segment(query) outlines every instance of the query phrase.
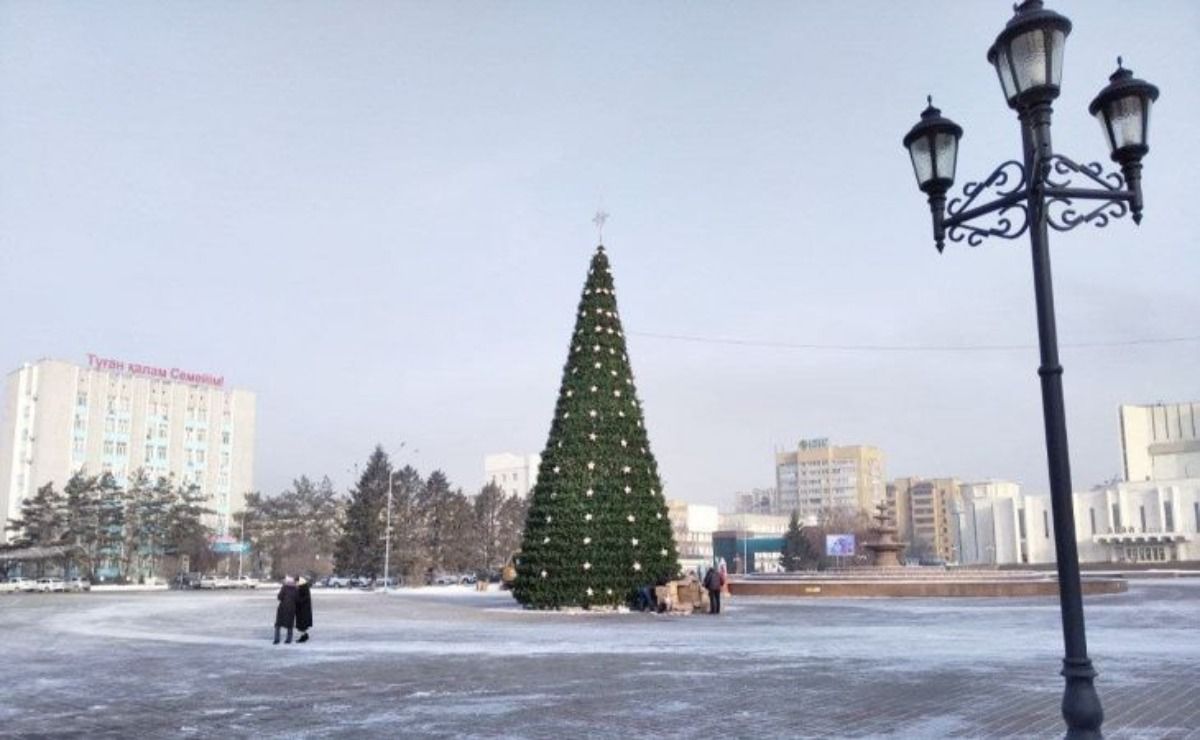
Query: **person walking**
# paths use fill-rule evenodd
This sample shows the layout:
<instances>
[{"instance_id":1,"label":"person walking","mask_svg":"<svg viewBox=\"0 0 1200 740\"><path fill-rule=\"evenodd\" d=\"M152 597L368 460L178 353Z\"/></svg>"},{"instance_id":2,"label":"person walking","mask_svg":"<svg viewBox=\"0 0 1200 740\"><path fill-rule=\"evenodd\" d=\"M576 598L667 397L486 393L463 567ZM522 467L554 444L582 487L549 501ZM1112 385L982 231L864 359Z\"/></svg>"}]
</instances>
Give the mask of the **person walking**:
<instances>
[{"instance_id":1,"label":"person walking","mask_svg":"<svg viewBox=\"0 0 1200 740\"><path fill-rule=\"evenodd\" d=\"M720 614L721 591L722 587L720 572L716 566L708 569L703 582L704 588L708 591L710 607L709 614Z\"/></svg>"},{"instance_id":2,"label":"person walking","mask_svg":"<svg viewBox=\"0 0 1200 740\"><path fill-rule=\"evenodd\" d=\"M300 578L297 585L296 615L295 619L296 627L299 632L298 643L306 643L309 639L308 630L312 627L313 623L311 593L310 583L304 578Z\"/></svg>"},{"instance_id":3,"label":"person walking","mask_svg":"<svg viewBox=\"0 0 1200 740\"><path fill-rule=\"evenodd\" d=\"M286 576L277 597L278 603L275 622L274 644L280 644L280 628L287 628L286 643L291 643L293 639L293 631L296 619L298 590L295 581L291 576Z\"/></svg>"}]
</instances>

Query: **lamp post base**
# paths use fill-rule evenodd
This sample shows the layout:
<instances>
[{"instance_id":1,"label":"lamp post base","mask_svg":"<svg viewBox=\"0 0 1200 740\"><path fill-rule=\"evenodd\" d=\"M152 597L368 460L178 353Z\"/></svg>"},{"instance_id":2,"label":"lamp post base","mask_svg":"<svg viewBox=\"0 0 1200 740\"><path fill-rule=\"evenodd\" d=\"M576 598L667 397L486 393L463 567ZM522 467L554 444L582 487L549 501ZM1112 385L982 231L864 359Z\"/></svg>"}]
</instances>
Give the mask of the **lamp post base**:
<instances>
[{"instance_id":1,"label":"lamp post base","mask_svg":"<svg viewBox=\"0 0 1200 740\"><path fill-rule=\"evenodd\" d=\"M1064 658L1061 674L1067 679L1062 702L1062 712L1068 728L1066 735L1067 740L1100 740L1103 736L1100 728L1103 721L1103 709L1094 685L1094 679L1097 674L1089 658Z\"/></svg>"}]
</instances>

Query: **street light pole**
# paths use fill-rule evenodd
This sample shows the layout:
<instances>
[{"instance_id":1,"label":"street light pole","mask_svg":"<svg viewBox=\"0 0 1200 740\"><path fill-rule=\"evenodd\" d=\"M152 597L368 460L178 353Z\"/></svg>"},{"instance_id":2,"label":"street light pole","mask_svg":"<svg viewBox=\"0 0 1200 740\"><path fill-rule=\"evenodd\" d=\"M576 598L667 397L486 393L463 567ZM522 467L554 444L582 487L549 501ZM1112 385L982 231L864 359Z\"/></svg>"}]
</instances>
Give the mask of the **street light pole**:
<instances>
[{"instance_id":1,"label":"street light pole","mask_svg":"<svg viewBox=\"0 0 1200 740\"><path fill-rule=\"evenodd\" d=\"M393 491L393 483L395 471L389 471L389 476L387 498L386 531L384 575L384 591L389 591L390 555L392 532L392 513Z\"/></svg>"},{"instance_id":2,"label":"street light pole","mask_svg":"<svg viewBox=\"0 0 1200 740\"><path fill-rule=\"evenodd\" d=\"M929 196L935 244L941 253L946 239L976 247L989 237L1015 239L1030 231L1040 362L1039 370L1065 652L1062 673L1066 683L1061 707L1070 738L1100 738L1103 712L1094 684L1096 673L1087 652L1074 517L1062 381L1063 369L1059 360L1047 229L1067 231L1085 223L1103 227L1129 213L1137 224L1142 218L1141 161L1146 153L1150 106L1158 98L1158 88L1134 77L1118 60L1118 69L1088 108L1102 125L1112 160L1121 166L1121 174L1105 172L1099 163L1080 164L1054 152L1051 139L1052 103L1059 95L1065 43L1073 25L1067 18L1044 8L1042 0L1023 0L986 55L995 68L1009 107L1018 112L1023 146L1022 161L1005 161L984 180L965 184L962 197L945 200L954 181L961 128L930 104L902 142L910 154L919 188ZM979 206L974 202L988 192L994 199ZM994 543L987 548L996 562ZM1089 187L1074 186L1076 177ZM988 215L993 223L979 224Z\"/></svg>"}]
</instances>

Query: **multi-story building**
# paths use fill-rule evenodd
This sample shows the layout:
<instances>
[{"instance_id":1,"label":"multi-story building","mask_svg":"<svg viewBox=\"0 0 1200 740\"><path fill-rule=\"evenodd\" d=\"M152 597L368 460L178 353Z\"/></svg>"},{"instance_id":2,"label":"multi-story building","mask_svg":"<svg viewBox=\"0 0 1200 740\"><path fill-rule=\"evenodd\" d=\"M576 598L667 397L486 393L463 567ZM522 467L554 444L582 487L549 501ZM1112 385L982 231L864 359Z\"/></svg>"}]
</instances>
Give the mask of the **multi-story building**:
<instances>
[{"instance_id":1,"label":"multi-story building","mask_svg":"<svg viewBox=\"0 0 1200 740\"><path fill-rule=\"evenodd\" d=\"M1055 561L1054 533L1050 502L1048 496L1023 494L1017 484L1005 481L991 480L960 484L961 501L955 505L954 515L958 521L958 562L969 565L1002 565L1051 563Z\"/></svg>"},{"instance_id":2,"label":"multi-story building","mask_svg":"<svg viewBox=\"0 0 1200 740\"><path fill-rule=\"evenodd\" d=\"M243 507L245 494L252 490L256 416L255 395L249 391L226 388L224 377L90 356L86 365L46 359L26 364L9 374L0 434L0 516L5 522L18 515L23 501L47 482L61 488L74 473L111 474L121 486L139 469L151 478L171 477L177 484L195 486L207 499L206 506L216 512L215 528L225 534L232 514ZM0 543L8 536L0 529Z\"/></svg>"},{"instance_id":3,"label":"multi-story building","mask_svg":"<svg viewBox=\"0 0 1200 740\"><path fill-rule=\"evenodd\" d=\"M713 533L718 529L718 508L710 505L692 504L679 500L669 500L667 505L681 568L685 571L699 571L700 565L711 565L713 558Z\"/></svg>"},{"instance_id":4,"label":"multi-story building","mask_svg":"<svg viewBox=\"0 0 1200 740\"><path fill-rule=\"evenodd\" d=\"M718 521L718 529L712 536L714 555L725 560L730 571L738 573L755 572L774 572L780 569L783 537L789 526L790 516L771 515L747 513L720 514Z\"/></svg>"},{"instance_id":5,"label":"multi-story building","mask_svg":"<svg viewBox=\"0 0 1200 740\"><path fill-rule=\"evenodd\" d=\"M1131 482L1200 478L1200 402L1162 403L1150 405L1122 405L1119 409L1120 424L1125 480Z\"/></svg>"},{"instance_id":6,"label":"multi-story building","mask_svg":"<svg viewBox=\"0 0 1200 740\"><path fill-rule=\"evenodd\" d=\"M749 491L743 491L735 493L735 509L737 513L772 514L777 513L777 491L773 488L756 488Z\"/></svg>"},{"instance_id":7,"label":"multi-story building","mask_svg":"<svg viewBox=\"0 0 1200 740\"><path fill-rule=\"evenodd\" d=\"M777 501L775 514L785 515L797 510L803 522L816 523L824 510L851 509L869 513L885 497L884 476L885 461L883 452L877 448L863 445L832 446L827 439L801 440L796 451L776 452Z\"/></svg>"},{"instance_id":8,"label":"multi-story building","mask_svg":"<svg viewBox=\"0 0 1200 740\"><path fill-rule=\"evenodd\" d=\"M1186 560L1200 560L1200 477L1168 481L1143 481L1119 482L1099 487L1091 491L1075 493L1073 498L1077 545L1081 562L1162 562Z\"/></svg>"},{"instance_id":9,"label":"multi-story building","mask_svg":"<svg viewBox=\"0 0 1200 740\"><path fill-rule=\"evenodd\" d=\"M494 484L500 487L505 495L516 495L523 498L527 496L536 483L541 459L539 454L520 455L511 453L486 454L484 462L485 482Z\"/></svg>"},{"instance_id":10,"label":"multi-story building","mask_svg":"<svg viewBox=\"0 0 1200 740\"><path fill-rule=\"evenodd\" d=\"M887 501L893 506L901 539L910 543L910 548L919 543L923 543L931 548L936 557L948 562L957 562L959 538L957 513L960 507L960 482L953 478L941 478L927 479L911 477L893 480L887 487Z\"/></svg>"}]
</instances>

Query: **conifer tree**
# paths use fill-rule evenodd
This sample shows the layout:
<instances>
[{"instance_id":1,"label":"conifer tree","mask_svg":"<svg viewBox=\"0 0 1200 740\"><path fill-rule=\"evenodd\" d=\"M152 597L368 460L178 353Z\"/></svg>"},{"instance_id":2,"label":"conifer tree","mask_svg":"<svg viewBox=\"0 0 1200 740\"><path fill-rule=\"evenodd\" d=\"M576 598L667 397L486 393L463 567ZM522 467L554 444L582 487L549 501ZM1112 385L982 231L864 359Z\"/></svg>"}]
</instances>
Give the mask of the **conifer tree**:
<instances>
[{"instance_id":1,"label":"conifer tree","mask_svg":"<svg viewBox=\"0 0 1200 740\"><path fill-rule=\"evenodd\" d=\"M513 594L521 604L533 608L585 607L628 604L637 589L662 577L675 577L680 569L657 466L652 454L634 383L618 312L611 271L602 245L594 253L582 294L555 411L529 507Z\"/></svg>"},{"instance_id":2,"label":"conifer tree","mask_svg":"<svg viewBox=\"0 0 1200 740\"><path fill-rule=\"evenodd\" d=\"M344 574L372 577L383 573L386 524L385 512L388 480L392 472L390 460L381 445L377 445L372 453L356 487L352 490L346 507L342 533L335 549L335 562L337 571Z\"/></svg>"}]
</instances>

